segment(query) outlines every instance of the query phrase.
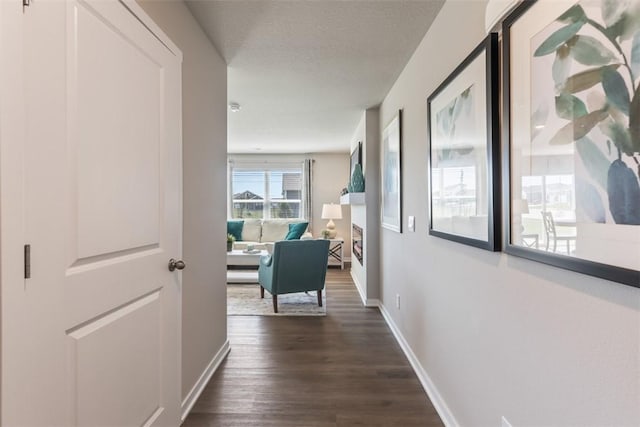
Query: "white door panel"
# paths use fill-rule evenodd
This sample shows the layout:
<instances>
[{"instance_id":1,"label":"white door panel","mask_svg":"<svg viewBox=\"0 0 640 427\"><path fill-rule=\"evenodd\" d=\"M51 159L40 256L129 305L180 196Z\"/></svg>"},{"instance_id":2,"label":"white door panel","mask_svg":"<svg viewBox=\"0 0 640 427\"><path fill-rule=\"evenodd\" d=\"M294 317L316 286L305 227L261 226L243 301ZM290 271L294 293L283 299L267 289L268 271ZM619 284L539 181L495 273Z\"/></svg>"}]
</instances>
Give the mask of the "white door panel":
<instances>
[{"instance_id":1,"label":"white door panel","mask_svg":"<svg viewBox=\"0 0 640 427\"><path fill-rule=\"evenodd\" d=\"M23 14L25 119L24 154L24 243L31 243L32 277L21 283L3 283L3 346L2 425L70 425L89 426L178 425L180 394L179 377L180 273L167 271L168 259L181 256L181 131L180 54L163 34L151 32L136 4L113 1L43 1L34 2ZM9 303L15 309L4 310Z\"/></svg>"},{"instance_id":2,"label":"white door panel","mask_svg":"<svg viewBox=\"0 0 640 427\"><path fill-rule=\"evenodd\" d=\"M147 420L163 411L160 380L162 371L161 360L162 351L160 334L161 308L159 292L155 292L93 321L69 333L69 352L76 368L72 375L77 388L72 394L77 395L76 424L80 426L102 425L115 426L133 425L142 426Z\"/></svg>"},{"instance_id":3,"label":"white door panel","mask_svg":"<svg viewBox=\"0 0 640 427\"><path fill-rule=\"evenodd\" d=\"M71 17L75 22L68 27L69 49L69 105L70 119L75 132L70 138L77 172L71 184L77 191L77 261L91 257L109 255L116 256L124 251L159 245L160 167L163 136L164 68L162 64L170 54L144 27L134 26L135 40L119 31L88 4L78 3L69 5Z\"/></svg>"}]
</instances>

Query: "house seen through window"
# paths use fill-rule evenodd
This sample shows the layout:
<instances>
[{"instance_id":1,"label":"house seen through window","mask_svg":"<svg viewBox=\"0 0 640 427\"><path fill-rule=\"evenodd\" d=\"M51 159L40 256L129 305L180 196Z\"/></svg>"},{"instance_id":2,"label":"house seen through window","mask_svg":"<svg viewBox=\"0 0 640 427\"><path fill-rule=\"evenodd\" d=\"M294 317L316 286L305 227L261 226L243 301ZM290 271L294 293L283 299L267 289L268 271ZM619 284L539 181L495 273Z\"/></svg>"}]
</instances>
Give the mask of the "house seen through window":
<instances>
[{"instance_id":1,"label":"house seen through window","mask_svg":"<svg viewBox=\"0 0 640 427\"><path fill-rule=\"evenodd\" d=\"M231 193L232 193L230 214L232 218L260 218L264 219L285 218L304 218L302 203L303 197L303 179L302 166L292 165L293 166L247 167L233 167L231 174Z\"/></svg>"}]
</instances>

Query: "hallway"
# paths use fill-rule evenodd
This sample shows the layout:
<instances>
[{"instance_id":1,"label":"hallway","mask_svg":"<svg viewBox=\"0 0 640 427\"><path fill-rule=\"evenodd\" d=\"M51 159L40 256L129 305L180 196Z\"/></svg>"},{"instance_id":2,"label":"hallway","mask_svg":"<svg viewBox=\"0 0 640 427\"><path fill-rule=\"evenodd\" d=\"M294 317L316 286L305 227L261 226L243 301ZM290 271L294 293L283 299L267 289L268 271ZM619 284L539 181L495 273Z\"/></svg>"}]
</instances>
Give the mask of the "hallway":
<instances>
[{"instance_id":1,"label":"hallway","mask_svg":"<svg viewBox=\"0 0 640 427\"><path fill-rule=\"evenodd\" d=\"M228 318L231 352L215 374L185 422L183 427L218 426L289 426L293 427L366 426L442 426L441 421L378 309L363 307L355 287L347 270L330 269L327 275L327 317L282 317L232 316Z\"/></svg>"}]
</instances>

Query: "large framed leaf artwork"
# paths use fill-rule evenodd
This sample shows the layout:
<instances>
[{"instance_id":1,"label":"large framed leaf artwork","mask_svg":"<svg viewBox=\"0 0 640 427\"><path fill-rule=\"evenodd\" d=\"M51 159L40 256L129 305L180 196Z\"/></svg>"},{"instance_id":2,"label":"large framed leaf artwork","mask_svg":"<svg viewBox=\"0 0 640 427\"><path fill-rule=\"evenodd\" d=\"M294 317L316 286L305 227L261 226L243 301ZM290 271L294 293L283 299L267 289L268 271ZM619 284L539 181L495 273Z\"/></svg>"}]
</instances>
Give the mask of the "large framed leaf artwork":
<instances>
[{"instance_id":1,"label":"large framed leaf artwork","mask_svg":"<svg viewBox=\"0 0 640 427\"><path fill-rule=\"evenodd\" d=\"M401 173L401 154L402 134L401 130L402 122L402 112L400 109L384 129L382 135L382 148L381 171L382 186L381 202L381 223L382 227L401 233L402 231L402 196Z\"/></svg>"},{"instance_id":2,"label":"large framed leaf artwork","mask_svg":"<svg viewBox=\"0 0 640 427\"><path fill-rule=\"evenodd\" d=\"M481 42L473 51L427 99L429 148L430 215L429 234L492 251L499 251L501 246L499 163L499 98L498 37L494 32Z\"/></svg>"},{"instance_id":3,"label":"large framed leaf artwork","mask_svg":"<svg viewBox=\"0 0 640 427\"><path fill-rule=\"evenodd\" d=\"M506 224L505 251L526 258L640 288L640 1L591 0L526 1L517 7L503 23L504 127L503 187Z\"/></svg>"}]
</instances>

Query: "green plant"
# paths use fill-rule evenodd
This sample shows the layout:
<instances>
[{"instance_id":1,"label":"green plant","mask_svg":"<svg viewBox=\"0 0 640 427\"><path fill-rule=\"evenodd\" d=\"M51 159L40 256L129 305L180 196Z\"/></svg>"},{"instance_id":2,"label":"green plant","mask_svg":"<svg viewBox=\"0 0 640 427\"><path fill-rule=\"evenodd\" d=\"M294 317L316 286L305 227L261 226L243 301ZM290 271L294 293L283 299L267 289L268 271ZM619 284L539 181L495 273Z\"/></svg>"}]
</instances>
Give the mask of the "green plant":
<instances>
[{"instance_id":1,"label":"green plant","mask_svg":"<svg viewBox=\"0 0 640 427\"><path fill-rule=\"evenodd\" d=\"M555 20L563 25L547 37L535 50L534 57L543 57L555 53L551 74L555 84L555 112L558 118L567 121L548 142L552 145L575 143L577 152L594 182L607 194L609 210L614 221L619 224L640 225L640 120L640 22L640 3L620 0L601 0L601 19L597 20L594 16L588 16L581 4L576 4ZM604 205L595 187L588 182L576 182L576 189L583 195L581 208L594 222L605 222ZM546 118L544 112L536 111L532 116L532 127L540 128ZM577 62L581 71L571 75L570 71ZM635 172L628 165L636 165Z\"/></svg>"},{"instance_id":2,"label":"green plant","mask_svg":"<svg viewBox=\"0 0 640 427\"><path fill-rule=\"evenodd\" d=\"M236 240L234 236L231 234L227 234L227 241L228 245L229 243L233 244Z\"/></svg>"}]
</instances>

